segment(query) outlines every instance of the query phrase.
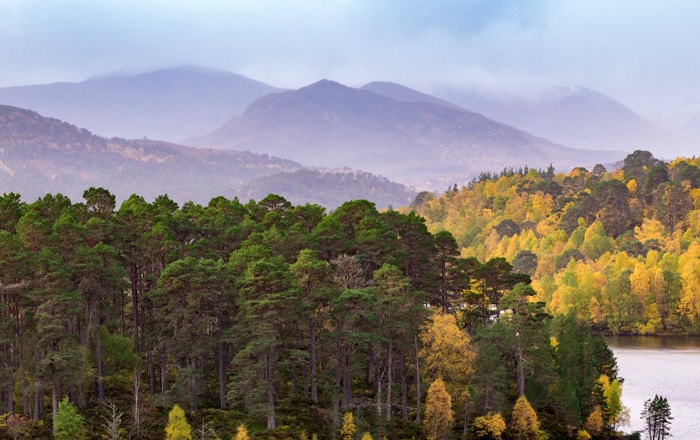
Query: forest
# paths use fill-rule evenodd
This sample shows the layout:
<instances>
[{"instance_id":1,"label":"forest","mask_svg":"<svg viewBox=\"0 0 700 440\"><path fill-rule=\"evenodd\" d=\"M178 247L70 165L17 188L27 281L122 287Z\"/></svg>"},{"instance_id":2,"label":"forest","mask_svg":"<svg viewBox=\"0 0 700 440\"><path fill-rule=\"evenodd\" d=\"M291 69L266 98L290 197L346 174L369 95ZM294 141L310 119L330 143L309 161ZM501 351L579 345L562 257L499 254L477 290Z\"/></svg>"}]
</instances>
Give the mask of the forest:
<instances>
[{"instance_id":1,"label":"forest","mask_svg":"<svg viewBox=\"0 0 700 440\"><path fill-rule=\"evenodd\" d=\"M700 158L678 158L671 162L661 161L648 152L639 150L632 153L610 170L599 164L590 171L583 168L556 174L551 170L509 169L497 174L483 174L468 185L459 188L455 185L439 196L422 192L410 208L425 218L429 231L450 231L457 241L462 257L484 261L495 258L503 258L512 263L516 271L531 275L537 300L546 302L546 312L555 315L572 313L579 319L606 333L647 335L700 334L700 214Z\"/></svg>"},{"instance_id":2,"label":"forest","mask_svg":"<svg viewBox=\"0 0 700 440\"><path fill-rule=\"evenodd\" d=\"M328 214L320 205L294 205L276 194L246 203L217 196L204 206L189 202L180 207L164 194L150 203L135 194L116 207L115 197L105 188L89 188L79 203L51 193L29 204L12 192L0 199L0 438L171 439L565 439L616 438L629 415L621 403L622 382L614 357L601 336L605 333L696 333L698 329L698 283L695 203L700 174L694 160L658 161L645 152L634 152L613 172L596 165L592 172L579 168L565 175L549 170L505 170L499 175L484 174L464 188L453 187L441 195L421 193L409 208L381 211L364 199L347 202Z\"/></svg>"}]
</instances>

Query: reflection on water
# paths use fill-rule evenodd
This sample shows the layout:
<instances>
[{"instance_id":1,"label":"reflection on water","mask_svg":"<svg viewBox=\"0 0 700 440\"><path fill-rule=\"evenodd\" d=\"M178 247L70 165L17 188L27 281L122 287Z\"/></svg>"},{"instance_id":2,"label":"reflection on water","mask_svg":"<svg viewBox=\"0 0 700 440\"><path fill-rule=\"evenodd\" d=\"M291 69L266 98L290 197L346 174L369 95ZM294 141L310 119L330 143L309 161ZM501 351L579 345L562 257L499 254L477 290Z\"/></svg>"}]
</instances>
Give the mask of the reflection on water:
<instances>
[{"instance_id":1,"label":"reflection on water","mask_svg":"<svg viewBox=\"0 0 700 440\"><path fill-rule=\"evenodd\" d=\"M674 350L700 350L700 336L668 336L664 337L650 336L611 336L605 338L609 346L614 350L619 348L630 349L646 349L659 350L663 349Z\"/></svg>"},{"instance_id":2,"label":"reflection on water","mask_svg":"<svg viewBox=\"0 0 700 440\"><path fill-rule=\"evenodd\" d=\"M671 426L671 433L675 439L695 439L700 431L700 337L608 337L606 341L614 353L618 363L620 376L624 379L622 401L630 410L630 426L623 429L628 432L643 430L643 422L640 417L644 401L658 395L664 396L668 399L674 419Z\"/></svg>"}]
</instances>

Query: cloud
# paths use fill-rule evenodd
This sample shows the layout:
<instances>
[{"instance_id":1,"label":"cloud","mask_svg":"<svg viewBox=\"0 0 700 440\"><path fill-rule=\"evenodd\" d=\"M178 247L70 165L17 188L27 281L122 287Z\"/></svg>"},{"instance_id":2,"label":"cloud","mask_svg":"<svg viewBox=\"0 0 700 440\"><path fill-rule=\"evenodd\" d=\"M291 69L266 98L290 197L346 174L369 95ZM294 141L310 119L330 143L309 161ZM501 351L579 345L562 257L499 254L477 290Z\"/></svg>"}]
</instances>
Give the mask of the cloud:
<instances>
[{"instance_id":1,"label":"cloud","mask_svg":"<svg viewBox=\"0 0 700 440\"><path fill-rule=\"evenodd\" d=\"M391 80L417 86L440 82L531 85L558 82L578 83L640 104L648 97L659 103L668 97L699 93L695 79L700 73L700 64L693 47L699 36L695 20L700 14L700 4L691 0L662 1L610 0L381 0L200 0L196 2L188 0L0 0L0 52L4 54L2 85L79 79L112 70L140 71L182 64L197 64L234 71L280 86L295 87L326 77L357 85L372 79Z\"/></svg>"}]
</instances>

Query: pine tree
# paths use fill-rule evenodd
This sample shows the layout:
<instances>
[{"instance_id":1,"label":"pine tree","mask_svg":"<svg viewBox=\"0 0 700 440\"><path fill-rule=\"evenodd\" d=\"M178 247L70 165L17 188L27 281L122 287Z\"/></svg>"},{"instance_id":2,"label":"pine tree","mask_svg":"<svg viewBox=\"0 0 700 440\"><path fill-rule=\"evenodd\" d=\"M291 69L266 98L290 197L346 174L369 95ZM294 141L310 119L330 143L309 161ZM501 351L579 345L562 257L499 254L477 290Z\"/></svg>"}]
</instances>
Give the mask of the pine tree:
<instances>
[{"instance_id":1,"label":"pine tree","mask_svg":"<svg viewBox=\"0 0 700 440\"><path fill-rule=\"evenodd\" d=\"M58 405L58 409L55 421L54 422L54 438L57 440L79 440L85 437L84 421L82 416L78 413L76 409L69 401L67 397L65 397Z\"/></svg>"},{"instance_id":2,"label":"pine tree","mask_svg":"<svg viewBox=\"0 0 700 440\"><path fill-rule=\"evenodd\" d=\"M670 407L666 398L662 396L656 395L653 399L649 399L644 402L644 408L641 414L641 418L646 420L646 432L648 440L663 440L670 435L670 426L672 418Z\"/></svg>"}]
</instances>

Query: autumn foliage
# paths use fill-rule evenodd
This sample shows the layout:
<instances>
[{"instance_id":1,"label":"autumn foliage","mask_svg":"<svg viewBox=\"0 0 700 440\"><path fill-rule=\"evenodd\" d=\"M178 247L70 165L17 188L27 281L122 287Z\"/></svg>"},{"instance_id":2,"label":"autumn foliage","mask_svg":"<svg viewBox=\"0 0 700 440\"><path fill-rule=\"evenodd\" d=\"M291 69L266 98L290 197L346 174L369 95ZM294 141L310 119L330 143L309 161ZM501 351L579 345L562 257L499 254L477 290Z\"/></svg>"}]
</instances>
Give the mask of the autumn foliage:
<instances>
[{"instance_id":1,"label":"autumn foliage","mask_svg":"<svg viewBox=\"0 0 700 440\"><path fill-rule=\"evenodd\" d=\"M644 151L636 151L611 170L598 164L592 171L580 167L565 173L530 169L506 170L499 174L484 174L467 185L448 191L440 196L424 195L411 208L426 218L429 229L433 231L447 230L453 234L463 257L485 261L495 258L504 258L524 273L531 274L538 299L547 303L548 311L554 314L574 313L578 318L615 334L667 334L700 333L700 228L700 159L681 159L665 163Z\"/></svg>"}]
</instances>

